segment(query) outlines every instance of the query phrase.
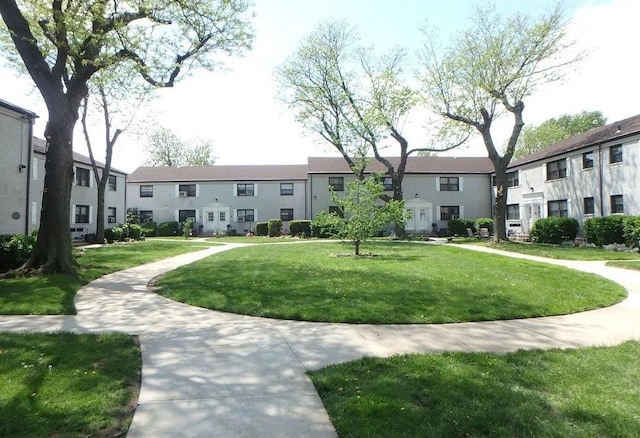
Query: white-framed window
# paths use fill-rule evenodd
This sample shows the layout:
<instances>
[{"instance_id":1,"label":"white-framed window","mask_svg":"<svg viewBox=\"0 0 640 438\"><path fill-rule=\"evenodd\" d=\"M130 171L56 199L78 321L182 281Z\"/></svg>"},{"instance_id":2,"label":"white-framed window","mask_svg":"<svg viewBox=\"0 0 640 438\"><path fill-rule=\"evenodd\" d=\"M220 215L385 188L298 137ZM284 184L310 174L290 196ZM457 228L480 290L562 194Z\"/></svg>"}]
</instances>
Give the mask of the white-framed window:
<instances>
[{"instance_id":1,"label":"white-framed window","mask_svg":"<svg viewBox=\"0 0 640 438\"><path fill-rule=\"evenodd\" d=\"M624 213L624 208L623 195L613 195L610 197L611 207L611 213L614 214L620 214Z\"/></svg>"},{"instance_id":2,"label":"white-framed window","mask_svg":"<svg viewBox=\"0 0 640 438\"><path fill-rule=\"evenodd\" d=\"M289 221L293 220L294 216L294 209L292 208L283 208L281 209L280 210L280 219L283 221Z\"/></svg>"},{"instance_id":3,"label":"white-framed window","mask_svg":"<svg viewBox=\"0 0 640 438\"><path fill-rule=\"evenodd\" d=\"M460 184L459 177L439 177L439 191L460 191Z\"/></svg>"},{"instance_id":4,"label":"white-framed window","mask_svg":"<svg viewBox=\"0 0 640 438\"><path fill-rule=\"evenodd\" d=\"M290 196L294 194L294 184L292 183L280 183L280 195L283 196Z\"/></svg>"},{"instance_id":5,"label":"white-framed window","mask_svg":"<svg viewBox=\"0 0 640 438\"><path fill-rule=\"evenodd\" d=\"M139 195L141 198L146 197L144 198L149 198L153 197L153 185L141 185L140 188Z\"/></svg>"},{"instance_id":6,"label":"white-framed window","mask_svg":"<svg viewBox=\"0 0 640 438\"><path fill-rule=\"evenodd\" d=\"M238 209L236 212L236 216L237 222L254 222L255 220L255 213L254 209Z\"/></svg>"},{"instance_id":7,"label":"white-framed window","mask_svg":"<svg viewBox=\"0 0 640 438\"><path fill-rule=\"evenodd\" d=\"M595 201L594 197L587 197L583 198L583 210L585 215L591 215L595 214Z\"/></svg>"},{"instance_id":8,"label":"white-framed window","mask_svg":"<svg viewBox=\"0 0 640 438\"><path fill-rule=\"evenodd\" d=\"M594 167L595 160L594 157L594 153L593 151L589 151L582 154L582 165L583 169L590 169Z\"/></svg>"},{"instance_id":9,"label":"white-framed window","mask_svg":"<svg viewBox=\"0 0 640 438\"><path fill-rule=\"evenodd\" d=\"M440 220L444 220L459 219L460 217L460 206L441 206L440 209Z\"/></svg>"},{"instance_id":10,"label":"white-framed window","mask_svg":"<svg viewBox=\"0 0 640 438\"><path fill-rule=\"evenodd\" d=\"M569 217L568 202L565 198L564 200L558 200L548 201L548 217Z\"/></svg>"},{"instance_id":11,"label":"white-framed window","mask_svg":"<svg viewBox=\"0 0 640 438\"><path fill-rule=\"evenodd\" d=\"M117 210L116 207L108 207L107 218L107 222L110 224L115 224L116 222L116 214Z\"/></svg>"},{"instance_id":12,"label":"white-framed window","mask_svg":"<svg viewBox=\"0 0 640 438\"><path fill-rule=\"evenodd\" d=\"M197 188L196 184L181 184L178 186L179 196L182 197L196 197L197 195Z\"/></svg>"},{"instance_id":13,"label":"white-framed window","mask_svg":"<svg viewBox=\"0 0 640 438\"><path fill-rule=\"evenodd\" d=\"M563 158L563 159L552 161L547 163L546 167L547 171L546 179L549 180L561 179L567 177L567 160Z\"/></svg>"},{"instance_id":14,"label":"white-framed window","mask_svg":"<svg viewBox=\"0 0 640 438\"><path fill-rule=\"evenodd\" d=\"M610 164L612 164L619 163L623 161L623 151L622 146L623 145L619 144L618 145L614 145L609 148L609 152Z\"/></svg>"},{"instance_id":15,"label":"white-framed window","mask_svg":"<svg viewBox=\"0 0 640 438\"><path fill-rule=\"evenodd\" d=\"M80 167L76 167L75 178L76 185L79 186L91 187L91 173L89 169L84 168Z\"/></svg>"},{"instance_id":16,"label":"white-framed window","mask_svg":"<svg viewBox=\"0 0 640 438\"><path fill-rule=\"evenodd\" d=\"M506 216L507 220L520 220L520 213L519 204L508 204L506 207Z\"/></svg>"},{"instance_id":17,"label":"white-framed window","mask_svg":"<svg viewBox=\"0 0 640 438\"><path fill-rule=\"evenodd\" d=\"M108 180L108 187L110 191L117 191L117 177L114 175L109 175Z\"/></svg>"}]
</instances>

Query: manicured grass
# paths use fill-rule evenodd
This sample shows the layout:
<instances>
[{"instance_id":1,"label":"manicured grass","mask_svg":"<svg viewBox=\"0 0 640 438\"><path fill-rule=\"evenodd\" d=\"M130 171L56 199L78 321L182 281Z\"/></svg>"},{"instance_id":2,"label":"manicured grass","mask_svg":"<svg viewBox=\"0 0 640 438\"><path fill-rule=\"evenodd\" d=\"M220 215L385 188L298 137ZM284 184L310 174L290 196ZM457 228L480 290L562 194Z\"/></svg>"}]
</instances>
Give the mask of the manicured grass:
<instances>
[{"instance_id":1,"label":"manicured grass","mask_svg":"<svg viewBox=\"0 0 640 438\"><path fill-rule=\"evenodd\" d=\"M154 240L148 240L143 242L110 245L98 248L89 248L77 252L77 259L79 267L77 276L59 275L48 275L26 278L0 279L0 314L32 314L36 315L53 314L76 314L73 300L78 289L92 280L106 274L156 260L205 248L212 244L192 242L178 242Z\"/></svg>"},{"instance_id":2,"label":"manicured grass","mask_svg":"<svg viewBox=\"0 0 640 438\"><path fill-rule=\"evenodd\" d=\"M217 243L232 243L255 244L266 244L283 243L300 241L301 239L288 236L277 237L257 236L248 237L244 236L226 236L222 237L212 237L205 239L209 242Z\"/></svg>"},{"instance_id":3,"label":"manicured grass","mask_svg":"<svg viewBox=\"0 0 640 438\"><path fill-rule=\"evenodd\" d=\"M490 241L483 240L479 241L465 241L461 242L481 245L490 247L495 249L549 258L586 261L593 260L640 260L640 254L636 253L628 253L608 251L598 248L577 247L557 245L528 243L506 242L495 243Z\"/></svg>"},{"instance_id":4,"label":"manicured grass","mask_svg":"<svg viewBox=\"0 0 640 438\"><path fill-rule=\"evenodd\" d=\"M399 356L386 359L365 359L326 368L309 373L341 438L368 437L532 437L640 437L640 366L636 363L640 353L639 342L628 342L617 347L542 351L521 351L508 355L457 353Z\"/></svg>"},{"instance_id":5,"label":"manicured grass","mask_svg":"<svg viewBox=\"0 0 640 438\"><path fill-rule=\"evenodd\" d=\"M640 270L640 260L636 260L638 261L609 261L605 264L608 266L616 267L634 270Z\"/></svg>"},{"instance_id":6,"label":"manicured grass","mask_svg":"<svg viewBox=\"0 0 640 438\"><path fill-rule=\"evenodd\" d=\"M465 250L452 245L438 246L408 243L371 243L363 247L362 253L374 252L377 257L331 257L332 253L352 253L352 246L338 243L310 243L294 245L261 245L230 250L167 273L158 283L159 293L170 298L198 306L237 313L278 318L338 322L375 323L439 323L520 318L570 313L610 305L623 299L626 294L622 287L600 277L556 266Z\"/></svg>"},{"instance_id":7,"label":"manicured grass","mask_svg":"<svg viewBox=\"0 0 640 438\"><path fill-rule=\"evenodd\" d=\"M128 429L137 401L140 378L141 360L139 347L136 338L122 335L26 334L12 334L0 333L0 437L63 437L116 436Z\"/></svg>"}]
</instances>

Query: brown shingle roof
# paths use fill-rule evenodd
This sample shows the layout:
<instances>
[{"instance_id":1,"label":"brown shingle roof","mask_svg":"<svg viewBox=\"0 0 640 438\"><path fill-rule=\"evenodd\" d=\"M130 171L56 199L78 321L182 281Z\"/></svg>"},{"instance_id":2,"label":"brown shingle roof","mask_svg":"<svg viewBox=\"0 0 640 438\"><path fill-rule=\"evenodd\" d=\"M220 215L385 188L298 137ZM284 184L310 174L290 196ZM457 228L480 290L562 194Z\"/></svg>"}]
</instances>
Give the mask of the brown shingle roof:
<instances>
[{"instance_id":1,"label":"brown shingle roof","mask_svg":"<svg viewBox=\"0 0 640 438\"><path fill-rule=\"evenodd\" d=\"M512 162L509 166L510 168L546 159L572 151L593 146L607 142L614 142L636 134L640 133L640 114L623 120L614 122L601 127L592 129L581 134L571 137L532 154Z\"/></svg>"},{"instance_id":2,"label":"brown shingle roof","mask_svg":"<svg viewBox=\"0 0 640 438\"><path fill-rule=\"evenodd\" d=\"M46 154L46 141L37 137L33 137L33 147L35 153ZM90 158L84 155L78 153L74 151L73 154L73 162L79 163L91 166ZM121 170L111 167L111 172L118 173L125 175L128 174ZM105 164L97 161L96 162L97 167L103 169Z\"/></svg>"},{"instance_id":3,"label":"brown shingle roof","mask_svg":"<svg viewBox=\"0 0 640 438\"><path fill-rule=\"evenodd\" d=\"M256 180L307 180L307 165L224 165L215 166L209 166L163 167L139 167L128 177L128 182L169 182L192 181L227 181Z\"/></svg>"},{"instance_id":4,"label":"brown shingle roof","mask_svg":"<svg viewBox=\"0 0 640 438\"><path fill-rule=\"evenodd\" d=\"M483 157L409 157L407 165L406 173L436 173L440 174L447 173L478 173L487 174L493 171L493 167L489 158ZM345 161L342 157L308 157L309 173L350 173L351 171ZM386 168L381 163L372 158L367 168L368 172L385 172ZM398 157L389 157L389 161L397 168L400 158Z\"/></svg>"}]
</instances>

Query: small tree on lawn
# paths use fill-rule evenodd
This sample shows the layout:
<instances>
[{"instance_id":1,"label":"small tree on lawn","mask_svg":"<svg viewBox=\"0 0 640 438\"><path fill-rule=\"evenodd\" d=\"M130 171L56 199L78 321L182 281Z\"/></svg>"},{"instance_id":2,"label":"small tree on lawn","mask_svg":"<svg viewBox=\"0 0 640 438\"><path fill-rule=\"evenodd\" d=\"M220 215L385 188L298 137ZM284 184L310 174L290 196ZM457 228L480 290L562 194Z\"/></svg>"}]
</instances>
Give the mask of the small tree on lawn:
<instances>
[{"instance_id":1,"label":"small tree on lawn","mask_svg":"<svg viewBox=\"0 0 640 438\"><path fill-rule=\"evenodd\" d=\"M324 211L319 214L314 222L314 225L331 229L333 234L337 237L349 240L355 245L355 256L360 256L360 246L370 238L375 236L388 225L398 223L404 225L404 201L390 200L385 203L381 203L380 198L384 193L384 185L374 176L370 176L362 180L356 180L348 183L345 189L344 196L338 196L334 190L330 187L332 201L338 206L339 213Z\"/></svg>"}]
</instances>

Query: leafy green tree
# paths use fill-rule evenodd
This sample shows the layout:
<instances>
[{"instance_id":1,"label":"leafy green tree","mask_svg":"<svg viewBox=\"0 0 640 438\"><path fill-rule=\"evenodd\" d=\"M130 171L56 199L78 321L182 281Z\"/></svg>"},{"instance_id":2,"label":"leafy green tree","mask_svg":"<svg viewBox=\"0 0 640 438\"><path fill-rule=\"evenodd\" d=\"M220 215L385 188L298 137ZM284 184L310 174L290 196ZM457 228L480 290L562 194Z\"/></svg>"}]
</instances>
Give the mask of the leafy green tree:
<instances>
[{"instance_id":1,"label":"leafy green tree","mask_svg":"<svg viewBox=\"0 0 640 438\"><path fill-rule=\"evenodd\" d=\"M48 110L48 120L45 133L47 143L46 170L42 202L39 238L31 256L22 269L37 269L56 272L75 272L69 235L71 189L73 176L73 134L82 101L87 95L91 81L97 73L126 67L138 74L153 87L172 87L179 75L194 66L215 67L214 53L235 54L249 48L252 37L247 15L248 6L243 0L100 0L94 1L48 0L1 0L0 9L3 25L0 32L0 45L3 54L18 67L26 69L43 98Z\"/></svg>"},{"instance_id":2,"label":"leafy green tree","mask_svg":"<svg viewBox=\"0 0 640 438\"><path fill-rule=\"evenodd\" d=\"M182 140L172 131L166 128L158 128L149 135L147 147L147 158L145 165L153 167L174 166L178 167L183 166L192 166L213 165L215 160L213 156L213 147L210 140L193 142L192 145Z\"/></svg>"},{"instance_id":3,"label":"leafy green tree","mask_svg":"<svg viewBox=\"0 0 640 438\"><path fill-rule=\"evenodd\" d=\"M573 115L567 114L547 120L538 126L528 127L524 127L514 153L514 158L522 158L556 143L594 128L600 127L605 125L607 120L600 111L583 112Z\"/></svg>"},{"instance_id":4,"label":"leafy green tree","mask_svg":"<svg viewBox=\"0 0 640 438\"><path fill-rule=\"evenodd\" d=\"M363 153L372 157L384 166L392 184L392 196L381 194L383 200L403 200L402 184L410 154L434 150L441 151L457 146L459 142L448 148L425 147L409 148L409 141L402 133L403 123L410 111L419 104L418 93L405 83L403 68L405 57L405 51L397 47L384 56L377 56L359 46L359 39L355 31L342 21L328 21L322 23L302 41L295 53L276 70L282 100L295 110L297 120L308 130L317 133L338 151L358 178L364 178L363 169L359 169L356 157ZM405 233L399 222L395 232L400 235ZM389 158L389 154L399 159Z\"/></svg>"},{"instance_id":5,"label":"leafy green tree","mask_svg":"<svg viewBox=\"0 0 640 438\"><path fill-rule=\"evenodd\" d=\"M330 187L332 201L337 205L340 213L324 211L319 213L313 225L331 229L335 236L351 241L355 248L355 255L359 257L361 245L369 239L375 236L387 226L398 222L404 223L405 218L404 201L391 200L381 205L380 199L384 192L384 187L376 176L370 176L363 179L357 179L346 184L344 195L340 196Z\"/></svg>"},{"instance_id":6,"label":"leafy green tree","mask_svg":"<svg viewBox=\"0 0 640 438\"><path fill-rule=\"evenodd\" d=\"M482 138L490 159L494 165L496 187L494 209L495 227L494 240L507 240L505 223L507 194L506 173L524 124L523 117L525 106L524 100L534 92L540 84L560 79L563 67L578 60L580 56L567 58L565 49L572 44L565 42L565 24L562 7L558 4L549 12L535 19L518 13L504 18L494 8L483 4L476 7L472 16L472 24L456 35L449 46L443 49L435 31L425 26L424 31L425 41L422 53L423 67L422 79L426 100L435 112L458 126L461 131L478 133ZM513 122L505 151L501 155L494 142L492 129L494 122L504 115L511 117Z\"/></svg>"}]
</instances>

